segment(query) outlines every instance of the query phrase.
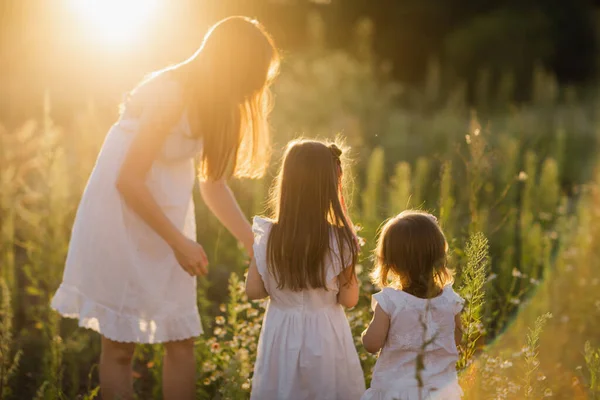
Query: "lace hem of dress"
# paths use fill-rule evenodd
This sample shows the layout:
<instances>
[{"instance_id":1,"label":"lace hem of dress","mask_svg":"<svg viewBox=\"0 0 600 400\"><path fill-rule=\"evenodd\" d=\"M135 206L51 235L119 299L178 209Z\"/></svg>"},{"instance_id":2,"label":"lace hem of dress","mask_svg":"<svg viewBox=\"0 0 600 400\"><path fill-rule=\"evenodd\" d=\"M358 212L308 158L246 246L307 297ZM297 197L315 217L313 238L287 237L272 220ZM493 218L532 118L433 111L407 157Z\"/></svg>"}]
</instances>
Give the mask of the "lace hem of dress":
<instances>
[{"instance_id":1,"label":"lace hem of dress","mask_svg":"<svg viewBox=\"0 0 600 400\"><path fill-rule=\"evenodd\" d=\"M149 320L129 315L123 315L111 309L97 303L88 298L73 287L61 284L52 301L51 307L64 317L78 319L80 327L90 329L99 333L109 339L117 342L130 343L151 344L182 340L200 336L203 332L197 308L186 316L171 316L157 320Z\"/></svg>"}]
</instances>

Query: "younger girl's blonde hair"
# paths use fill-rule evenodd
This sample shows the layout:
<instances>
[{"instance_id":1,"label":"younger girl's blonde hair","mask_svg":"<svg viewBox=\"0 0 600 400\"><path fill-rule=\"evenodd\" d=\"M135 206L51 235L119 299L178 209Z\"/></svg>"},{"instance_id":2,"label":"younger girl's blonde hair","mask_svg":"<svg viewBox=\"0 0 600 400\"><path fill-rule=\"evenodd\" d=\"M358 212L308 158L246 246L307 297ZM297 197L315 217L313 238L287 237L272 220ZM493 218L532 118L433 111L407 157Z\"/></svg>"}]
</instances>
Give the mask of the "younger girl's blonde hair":
<instances>
[{"instance_id":1,"label":"younger girl's blonde hair","mask_svg":"<svg viewBox=\"0 0 600 400\"><path fill-rule=\"evenodd\" d=\"M381 287L392 286L418 297L423 298L436 297L443 287L453 282L453 272L447 268L447 257L448 245L445 237L434 216L424 212L412 210L407 210L388 220L381 230L375 251L375 267L371 274L373 283Z\"/></svg>"}]
</instances>

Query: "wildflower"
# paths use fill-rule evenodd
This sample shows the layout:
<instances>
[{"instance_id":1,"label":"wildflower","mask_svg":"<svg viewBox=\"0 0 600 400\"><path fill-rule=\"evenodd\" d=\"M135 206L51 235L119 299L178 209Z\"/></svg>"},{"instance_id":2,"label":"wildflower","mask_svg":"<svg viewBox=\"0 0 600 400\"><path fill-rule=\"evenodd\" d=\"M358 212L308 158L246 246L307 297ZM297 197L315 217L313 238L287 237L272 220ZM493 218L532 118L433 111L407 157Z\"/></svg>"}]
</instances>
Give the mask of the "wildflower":
<instances>
[{"instance_id":1,"label":"wildflower","mask_svg":"<svg viewBox=\"0 0 600 400\"><path fill-rule=\"evenodd\" d=\"M489 282L497 278L497 274L493 273L492 273L488 276L487 281L488 282Z\"/></svg>"},{"instance_id":2,"label":"wildflower","mask_svg":"<svg viewBox=\"0 0 600 400\"><path fill-rule=\"evenodd\" d=\"M246 391L248 391L250 388L250 384L248 382L244 382L241 386L242 389Z\"/></svg>"},{"instance_id":3,"label":"wildflower","mask_svg":"<svg viewBox=\"0 0 600 400\"><path fill-rule=\"evenodd\" d=\"M223 325L225 322L225 318L222 316L217 316L215 319L216 324L221 325Z\"/></svg>"},{"instance_id":4,"label":"wildflower","mask_svg":"<svg viewBox=\"0 0 600 400\"><path fill-rule=\"evenodd\" d=\"M211 372L215 370L216 366L215 364L209 361L207 361L203 363L202 368L202 372Z\"/></svg>"},{"instance_id":5,"label":"wildflower","mask_svg":"<svg viewBox=\"0 0 600 400\"><path fill-rule=\"evenodd\" d=\"M547 388L548 389L545 389L544 393L544 397L552 397L553 395L553 393L551 389Z\"/></svg>"},{"instance_id":6,"label":"wildflower","mask_svg":"<svg viewBox=\"0 0 600 400\"><path fill-rule=\"evenodd\" d=\"M518 305L520 304L520 299L512 297L509 301L511 304Z\"/></svg>"},{"instance_id":7,"label":"wildflower","mask_svg":"<svg viewBox=\"0 0 600 400\"><path fill-rule=\"evenodd\" d=\"M538 285L540 284L540 280L534 279L535 278L530 278L530 283L537 286Z\"/></svg>"},{"instance_id":8,"label":"wildflower","mask_svg":"<svg viewBox=\"0 0 600 400\"><path fill-rule=\"evenodd\" d=\"M527 172L521 171L518 176L518 180L522 182L527 180L528 178Z\"/></svg>"},{"instance_id":9,"label":"wildflower","mask_svg":"<svg viewBox=\"0 0 600 400\"><path fill-rule=\"evenodd\" d=\"M254 317L258 315L258 310L253 308L249 310L248 309L247 316L250 317Z\"/></svg>"},{"instance_id":10,"label":"wildflower","mask_svg":"<svg viewBox=\"0 0 600 400\"><path fill-rule=\"evenodd\" d=\"M359 247L363 247L366 243L366 239L362 238L364 237L357 236L358 242Z\"/></svg>"},{"instance_id":11,"label":"wildflower","mask_svg":"<svg viewBox=\"0 0 600 400\"><path fill-rule=\"evenodd\" d=\"M513 363L510 361L507 360L503 362L500 366L501 369L504 369L509 368L513 366Z\"/></svg>"},{"instance_id":12,"label":"wildflower","mask_svg":"<svg viewBox=\"0 0 600 400\"><path fill-rule=\"evenodd\" d=\"M211 351L214 352L218 351L220 348L220 344L218 342L214 342L211 346Z\"/></svg>"},{"instance_id":13,"label":"wildflower","mask_svg":"<svg viewBox=\"0 0 600 400\"><path fill-rule=\"evenodd\" d=\"M546 376L542 374L540 374L537 378L538 381L542 381L546 380Z\"/></svg>"},{"instance_id":14,"label":"wildflower","mask_svg":"<svg viewBox=\"0 0 600 400\"><path fill-rule=\"evenodd\" d=\"M517 268L513 268L512 272L512 276L515 277L522 277L523 275Z\"/></svg>"},{"instance_id":15,"label":"wildflower","mask_svg":"<svg viewBox=\"0 0 600 400\"><path fill-rule=\"evenodd\" d=\"M249 357L249 353L247 349L243 349L243 348L238 351L238 358L241 360L247 360Z\"/></svg>"},{"instance_id":16,"label":"wildflower","mask_svg":"<svg viewBox=\"0 0 600 400\"><path fill-rule=\"evenodd\" d=\"M226 311L226 307L225 304L220 304L219 309L220 311L224 313Z\"/></svg>"},{"instance_id":17,"label":"wildflower","mask_svg":"<svg viewBox=\"0 0 600 400\"><path fill-rule=\"evenodd\" d=\"M357 275L361 273L363 269L363 268L362 264L357 264L355 267L355 271Z\"/></svg>"},{"instance_id":18,"label":"wildflower","mask_svg":"<svg viewBox=\"0 0 600 400\"><path fill-rule=\"evenodd\" d=\"M469 146L471 143L471 137L468 133L465 137L466 142Z\"/></svg>"},{"instance_id":19,"label":"wildflower","mask_svg":"<svg viewBox=\"0 0 600 400\"><path fill-rule=\"evenodd\" d=\"M214 329L214 335L218 337L222 337L225 336L225 330L220 327L218 327Z\"/></svg>"},{"instance_id":20,"label":"wildflower","mask_svg":"<svg viewBox=\"0 0 600 400\"><path fill-rule=\"evenodd\" d=\"M205 378L203 382L204 385L206 386L210 385L211 382L209 378Z\"/></svg>"},{"instance_id":21,"label":"wildflower","mask_svg":"<svg viewBox=\"0 0 600 400\"><path fill-rule=\"evenodd\" d=\"M480 132L480 130L481 129L477 128L473 131L474 136L479 136Z\"/></svg>"}]
</instances>

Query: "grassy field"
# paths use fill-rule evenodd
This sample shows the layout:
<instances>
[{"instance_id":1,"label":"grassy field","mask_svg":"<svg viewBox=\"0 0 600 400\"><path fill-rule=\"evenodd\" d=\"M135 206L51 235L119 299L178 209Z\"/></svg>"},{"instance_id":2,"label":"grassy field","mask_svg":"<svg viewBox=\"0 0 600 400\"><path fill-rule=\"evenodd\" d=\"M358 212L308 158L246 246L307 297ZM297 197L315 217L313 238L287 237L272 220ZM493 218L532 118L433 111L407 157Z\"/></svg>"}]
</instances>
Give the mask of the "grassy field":
<instances>
[{"instance_id":1,"label":"grassy field","mask_svg":"<svg viewBox=\"0 0 600 400\"><path fill-rule=\"evenodd\" d=\"M467 107L465 87L446 88L440 80L439 68L432 64L426 86L418 91L403 88L385 78L385 71L368 61L358 61L343 53L315 53L288 59L276 87L276 106L273 117L276 151L289 139L300 136L328 138L341 133L352 148L354 185L348 188L352 215L365 241L359 270L362 283L361 303L348 313L367 381L376 359L363 350L358 337L370 318L370 296L376 289L368 282L369 258L377 229L384 219L409 207L427 209L439 217L451 245L451 263L456 271L456 289L469 301L463 318L467 327L459 366L466 399L600 398L600 191L600 176L595 172L599 125L596 99L579 98L575 89L558 87L552 77L538 69L531 103L512 105L510 75L496 86L482 79L476 92L494 99L474 111ZM71 228L78 201L112 118L98 114L92 105L73 111L73 121L58 127L53 122L50 95L44 101L45 114L10 132L0 129L0 399L92 399L98 395L97 367L99 335L77 328L74 321L62 320L49 307L50 299L60 282ZM198 238L209 254L211 269L208 278L199 280L199 303L206 335L198 340L198 399L247 399L264 304L249 304L243 293L244 255L232 238L198 201ZM161 346L144 346L136 350L135 384L139 399L160 398ZM271 175L262 180L231 183L247 215L262 214Z\"/></svg>"}]
</instances>

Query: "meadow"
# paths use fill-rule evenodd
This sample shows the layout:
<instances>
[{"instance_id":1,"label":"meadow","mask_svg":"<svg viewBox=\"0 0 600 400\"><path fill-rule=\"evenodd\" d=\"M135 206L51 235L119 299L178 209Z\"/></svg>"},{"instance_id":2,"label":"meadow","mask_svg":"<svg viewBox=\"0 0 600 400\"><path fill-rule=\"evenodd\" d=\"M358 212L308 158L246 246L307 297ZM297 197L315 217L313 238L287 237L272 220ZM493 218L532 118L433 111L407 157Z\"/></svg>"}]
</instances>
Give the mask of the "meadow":
<instances>
[{"instance_id":1,"label":"meadow","mask_svg":"<svg viewBox=\"0 0 600 400\"><path fill-rule=\"evenodd\" d=\"M366 48L355 57L343 52L325 52L316 46L310 53L288 57L275 88L275 107L272 120L275 152L270 172L263 180L231 182L247 215L265 214L265 197L284 143L298 136L330 138L341 134L352 149L353 168L346 172L352 217L365 241L358 270L362 285L360 304L347 312L368 383L376 358L366 353L359 339L371 316L369 296L377 290L369 281L370 256L377 230L384 219L408 208L422 208L437 215L449 241L451 266L456 270L455 288L467 301L463 321L466 326L458 369L466 399L600 399L600 196L597 150L600 137L599 99L580 90L558 85L552 75L539 68L535 70L530 102L512 102L516 83L509 72L496 81L483 70L471 95L465 85L446 86L439 65L432 61L425 86L417 90L403 87L386 78L386 67L373 63ZM50 93L43 100L44 113L13 130L0 129L0 399L91 399L99 397L97 370L99 335L77 328L75 321L63 320L48 306L60 281L73 219L80 197L104 137L113 119L98 113L92 102L73 112L73 122L59 127L52 120L52 101ZM233 239L198 200L197 204L198 238L212 260L208 277L199 279L198 296L205 334L197 341L198 399L243 399L249 396L252 371L265 303L249 303L242 289L247 260ZM134 369L136 393L140 399L160 398L161 346L146 346L137 348Z\"/></svg>"}]
</instances>

